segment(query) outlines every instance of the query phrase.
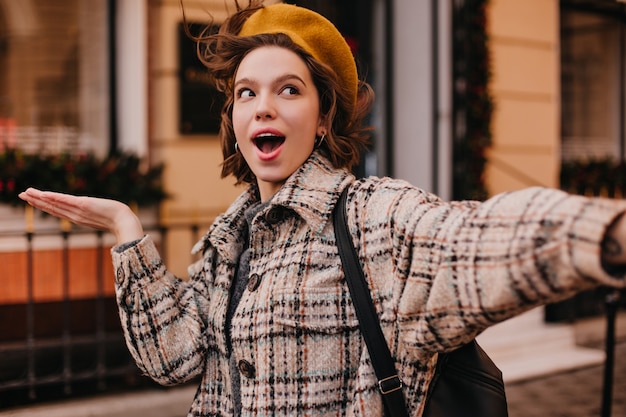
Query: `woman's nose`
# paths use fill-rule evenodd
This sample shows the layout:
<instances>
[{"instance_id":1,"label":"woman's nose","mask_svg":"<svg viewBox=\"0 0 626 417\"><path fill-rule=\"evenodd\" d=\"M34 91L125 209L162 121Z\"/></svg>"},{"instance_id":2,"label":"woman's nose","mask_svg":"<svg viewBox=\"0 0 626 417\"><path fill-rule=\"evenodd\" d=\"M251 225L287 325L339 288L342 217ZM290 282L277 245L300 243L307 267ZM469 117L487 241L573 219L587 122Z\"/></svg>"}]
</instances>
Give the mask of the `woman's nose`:
<instances>
[{"instance_id":1,"label":"woman's nose","mask_svg":"<svg viewBox=\"0 0 626 417\"><path fill-rule=\"evenodd\" d=\"M265 119L270 119L276 116L276 112L275 107L271 97L265 96L261 96L257 101L258 104L256 110L256 114L255 118L258 120Z\"/></svg>"}]
</instances>

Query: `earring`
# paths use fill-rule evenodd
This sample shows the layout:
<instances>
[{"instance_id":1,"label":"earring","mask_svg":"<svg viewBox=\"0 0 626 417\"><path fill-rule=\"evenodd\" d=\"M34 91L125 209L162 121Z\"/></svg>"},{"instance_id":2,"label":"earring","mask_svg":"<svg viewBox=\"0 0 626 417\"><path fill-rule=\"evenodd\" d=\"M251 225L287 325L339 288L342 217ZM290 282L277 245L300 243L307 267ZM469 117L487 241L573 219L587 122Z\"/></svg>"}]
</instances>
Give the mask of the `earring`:
<instances>
[{"instance_id":1,"label":"earring","mask_svg":"<svg viewBox=\"0 0 626 417\"><path fill-rule=\"evenodd\" d=\"M238 143L236 140L234 146L235 152L238 152L239 150Z\"/></svg>"},{"instance_id":2,"label":"earring","mask_svg":"<svg viewBox=\"0 0 626 417\"><path fill-rule=\"evenodd\" d=\"M314 144L315 148L319 148L321 146L325 139L325 135L324 133L321 137L317 137Z\"/></svg>"}]
</instances>

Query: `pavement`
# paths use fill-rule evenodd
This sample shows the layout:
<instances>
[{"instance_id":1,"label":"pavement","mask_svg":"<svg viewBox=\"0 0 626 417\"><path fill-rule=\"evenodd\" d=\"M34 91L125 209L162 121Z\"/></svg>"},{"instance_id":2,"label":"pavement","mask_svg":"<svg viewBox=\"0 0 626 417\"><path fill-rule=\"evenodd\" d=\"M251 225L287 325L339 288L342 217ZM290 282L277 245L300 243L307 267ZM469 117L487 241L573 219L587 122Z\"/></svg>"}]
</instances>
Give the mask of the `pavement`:
<instances>
[{"instance_id":1,"label":"pavement","mask_svg":"<svg viewBox=\"0 0 626 417\"><path fill-rule=\"evenodd\" d=\"M558 373L524 381L519 381L507 384L506 389L510 417L601 417L603 384L604 365L597 365ZM626 417L626 339L616 345L611 412L610 417Z\"/></svg>"},{"instance_id":2,"label":"pavement","mask_svg":"<svg viewBox=\"0 0 626 417\"><path fill-rule=\"evenodd\" d=\"M190 385L182 387L144 390L133 392L99 395L89 398L82 398L23 407L0 411L0 416L23 417L132 417L140 416L151 417L185 417L193 399L196 387Z\"/></svg>"},{"instance_id":3,"label":"pavement","mask_svg":"<svg viewBox=\"0 0 626 417\"><path fill-rule=\"evenodd\" d=\"M557 370L523 378L517 378L505 380L510 417L608 417L601 414L603 393L604 363L593 362L566 370ZM191 385L175 388L154 388L134 392L100 395L88 398L48 403L0 411L0 417L128 417L142 415L153 417L184 417L189 409L196 387ZM615 346L615 365L613 369L611 417L626 417L626 314L618 317L617 342ZM604 351L603 339L604 329L601 319L575 324L577 343L589 349Z\"/></svg>"}]
</instances>

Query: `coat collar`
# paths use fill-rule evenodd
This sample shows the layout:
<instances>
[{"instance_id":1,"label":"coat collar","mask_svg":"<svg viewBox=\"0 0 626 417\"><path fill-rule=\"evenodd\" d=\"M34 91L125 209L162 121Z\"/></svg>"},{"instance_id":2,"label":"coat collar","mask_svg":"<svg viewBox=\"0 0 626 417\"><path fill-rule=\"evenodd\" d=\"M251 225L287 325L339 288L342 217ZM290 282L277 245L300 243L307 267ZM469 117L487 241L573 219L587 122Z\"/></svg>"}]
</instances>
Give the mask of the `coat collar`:
<instances>
[{"instance_id":1,"label":"coat collar","mask_svg":"<svg viewBox=\"0 0 626 417\"><path fill-rule=\"evenodd\" d=\"M326 158L317 153L313 153L309 158L286 182L272 198L267 207L262 211L270 210L279 206L292 210L300 216L315 233L320 233L325 226L342 191L345 187L354 181L354 176L348 171L344 169L335 169ZM201 252L209 245L213 246L226 258L235 262L245 243L245 233L246 227L245 210L260 200L256 185L250 185L231 205L226 212L219 216L202 239L194 246L193 253Z\"/></svg>"}]
</instances>

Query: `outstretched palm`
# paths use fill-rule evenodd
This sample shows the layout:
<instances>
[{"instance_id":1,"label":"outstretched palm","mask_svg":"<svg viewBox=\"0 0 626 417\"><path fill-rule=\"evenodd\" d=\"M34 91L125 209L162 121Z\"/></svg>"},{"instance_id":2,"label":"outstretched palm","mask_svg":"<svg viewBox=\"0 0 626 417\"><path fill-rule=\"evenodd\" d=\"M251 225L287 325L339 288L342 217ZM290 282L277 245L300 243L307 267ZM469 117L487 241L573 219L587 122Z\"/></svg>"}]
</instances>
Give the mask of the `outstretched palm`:
<instances>
[{"instance_id":1,"label":"outstretched palm","mask_svg":"<svg viewBox=\"0 0 626 417\"><path fill-rule=\"evenodd\" d=\"M126 204L114 200L65 194L29 188L18 196L30 205L61 219L65 219L80 225L111 232L116 236L118 243L134 240L143 236L143 230L138 218Z\"/></svg>"}]
</instances>

